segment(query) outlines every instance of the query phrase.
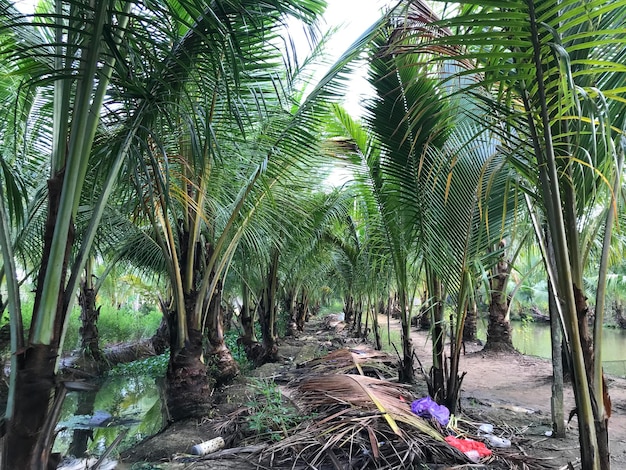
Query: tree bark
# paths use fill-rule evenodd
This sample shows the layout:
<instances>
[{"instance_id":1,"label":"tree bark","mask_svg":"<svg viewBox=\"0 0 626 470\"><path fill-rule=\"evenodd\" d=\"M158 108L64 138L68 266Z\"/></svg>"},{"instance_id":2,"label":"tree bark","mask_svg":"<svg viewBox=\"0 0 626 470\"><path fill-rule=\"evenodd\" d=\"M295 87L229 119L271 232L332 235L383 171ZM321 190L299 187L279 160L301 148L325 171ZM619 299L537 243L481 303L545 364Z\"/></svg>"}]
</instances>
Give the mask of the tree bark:
<instances>
[{"instance_id":1,"label":"tree bark","mask_svg":"<svg viewBox=\"0 0 626 470\"><path fill-rule=\"evenodd\" d=\"M497 264L492 271L492 275L489 281L490 285L490 292L489 317L487 339L484 350L491 351L514 351L511 335L511 327L508 312L509 307L508 298L506 291L511 269L504 250L504 242L501 242L500 247L503 251Z\"/></svg>"},{"instance_id":2,"label":"tree bark","mask_svg":"<svg viewBox=\"0 0 626 470\"><path fill-rule=\"evenodd\" d=\"M276 321L276 298L279 252L275 251L272 256L264 288L259 303L259 318L261 327L262 337L263 354L258 360L257 365L268 362L278 362L278 349L276 341L275 323Z\"/></svg>"},{"instance_id":3,"label":"tree bark","mask_svg":"<svg viewBox=\"0 0 626 470\"><path fill-rule=\"evenodd\" d=\"M224 384L230 382L239 372L239 368L230 351L224 341L223 309L221 304L221 281L218 285L209 305L209 310L207 314L207 336L209 345L208 354L208 361L212 375L218 385Z\"/></svg>"},{"instance_id":4,"label":"tree bark","mask_svg":"<svg viewBox=\"0 0 626 470\"><path fill-rule=\"evenodd\" d=\"M551 335L551 344L553 372L552 380L551 411L553 430L553 436L559 438L565 437L565 432L563 394L564 383L563 378L562 332L562 327L556 305L556 299L549 284L548 294L549 296L549 304Z\"/></svg>"},{"instance_id":5,"label":"tree bark","mask_svg":"<svg viewBox=\"0 0 626 470\"><path fill-rule=\"evenodd\" d=\"M348 325L354 321L355 316L354 299L352 295L348 295L344 301L344 322Z\"/></svg>"},{"instance_id":6,"label":"tree bark","mask_svg":"<svg viewBox=\"0 0 626 470\"><path fill-rule=\"evenodd\" d=\"M11 372L15 374L14 395L16 399L13 408L13 414L7 425L7 433L5 437L5 456L14 469L45 468L48 463L49 449L41 449L42 453L37 455L38 444L49 438L42 433L49 411L49 407L56 384L56 375L55 370L66 312L64 308L66 274L71 249L74 239L74 226L70 223L63 264L57 268L62 272L57 305L49 307L56 311L50 344L38 344L28 341L26 347L17 353L17 370ZM31 328L37 323L37 317L41 303L43 286L49 262L49 258L58 214L59 204L65 174L61 172L48 180L48 210L43 237L44 243L41 266L38 272Z\"/></svg>"},{"instance_id":7,"label":"tree bark","mask_svg":"<svg viewBox=\"0 0 626 470\"><path fill-rule=\"evenodd\" d=\"M304 330L305 323L309 314L309 301L307 293L303 290L301 294L301 299L298 303L296 313L296 327L298 332L303 332Z\"/></svg>"},{"instance_id":8,"label":"tree bark","mask_svg":"<svg viewBox=\"0 0 626 470\"><path fill-rule=\"evenodd\" d=\"M195 329L190 329L188 341L182 350L171 353L166 377L167 381L166 395L169 418L175 421L190 417L204 415L210 410L212 385L208 375L206 366L203 361L203 348L201 332ZM171 344L176 344L173 340Z\"/></svg>"},{"instance_id":9,"label":"tree bark","mask_svg":"<svg viewBox=\"0 0 626 470\"><path fill-rule=\"evenodd\" d=\"M284 308L287 313L288 321L286 332L285 331L286 336L296 336L298 332L298 303L296 299L296 294L294 288L289 288L285 294L284 303Z\"/></svg>"},{"instance_id":10,"label":"tree bark","mask_svg":"<svg viewBox=\"0 0 626 470\"><path fill-rule=\"evenodd\" d=\"M472 301L472 308L468 309L465 320L463 328L463 342L475 342L477 339L477 329L478 315L476 303Z\"/></svg>"},{"instance_id":11,"label":"tree bark","mask_svg":"<svg viewBox=\"0 0 626 470\"><path fill-rule=\"evenodd\" d=\"M81 310L80 318L81 322L80 334L81 338L81 362L78 366L84 370L100 371L107 367L105 358L99 343L99 333L97 323L100 313L100 307L96 307L96 292L88 279L84 279L80 286L78 300Z\"/></svg>"}]
</instances>

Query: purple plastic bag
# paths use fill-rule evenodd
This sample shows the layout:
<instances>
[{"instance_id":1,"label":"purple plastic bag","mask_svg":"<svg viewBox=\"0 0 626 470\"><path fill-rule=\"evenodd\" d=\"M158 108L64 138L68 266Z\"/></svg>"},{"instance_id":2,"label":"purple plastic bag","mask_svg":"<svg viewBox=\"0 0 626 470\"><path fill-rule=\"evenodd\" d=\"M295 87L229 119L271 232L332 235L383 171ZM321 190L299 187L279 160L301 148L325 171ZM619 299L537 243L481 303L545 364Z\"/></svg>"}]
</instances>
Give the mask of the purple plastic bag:
<instances>
[{"instance_id":1,"label":"purple plastic bag","mask_svg":"<svg viewBox=\"0 0 626 470\"><path fill-rule=\"evenodd\" d=\"M443 405L439 405L428 396L423 398L416 400L411 403L411 411L421 417L428 418L426 419L434 418L443 426L447 425L449 421L450 413L447 407Z\"/></svg>"}]
</instances>

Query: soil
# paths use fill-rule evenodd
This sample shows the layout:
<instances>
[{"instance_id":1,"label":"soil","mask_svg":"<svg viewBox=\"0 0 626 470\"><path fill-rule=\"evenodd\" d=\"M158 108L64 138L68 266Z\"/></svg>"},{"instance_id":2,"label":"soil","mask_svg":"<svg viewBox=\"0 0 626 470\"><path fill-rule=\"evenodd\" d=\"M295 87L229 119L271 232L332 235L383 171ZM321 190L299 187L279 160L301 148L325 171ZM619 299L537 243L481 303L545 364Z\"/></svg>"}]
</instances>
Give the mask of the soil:
<instances>
[{"instance_id":1,"label":"soil","mask_svg":"<svg viewBox=\"0 0 626 470\"><path fill-rule=\"evenodd\" d=\"M550 407L551 387L551 365L548 360L514 353L484 353L479 343L465 344L465 353L461 359L460 371L467 371L461 391L461 419L468 423L491 423L497 431L493 434L511 440L512 446L507 452L529 457L529 464L512 467L529 469L550 468L559 469L580 468L577 423L575 415L568 425L566 438L548 437L552 428ZM339 347L352 347L362 341L350 337L343 323L331 317L324 319L313 319L299 337L282 340L278 350L282 362L265 365L248 373L229 386L215 391L215 413L203 419L176 423L124 453L117 468L137 470L142 469L235 469L260 468L246 463L245 456L255 451L250 439L233 418L246 411L244 404L255 398L248 385L250 376L286 382L289 374L297 365ZM618 377L609 377L608 381L613 407L609 428L612 469L626 469L626 379ZM226 451L219 452L213 457L199 459L188 456L191 446L218 436L224 436ZM415 351L425 370L429 369L431 356L430 341L427 331L413 331L412 336ZM565 417L574 407L573 393L566 383L565 400ZM425 381L419 377L413 391L416 395L427 394ZM428 468L490 468L489 466L457 465L453 467L433 466ZM399 321L391 319L391 329L400 331ZM387 321L386 316L379 321L384 326Z\"/></svg>"}]
</instances>

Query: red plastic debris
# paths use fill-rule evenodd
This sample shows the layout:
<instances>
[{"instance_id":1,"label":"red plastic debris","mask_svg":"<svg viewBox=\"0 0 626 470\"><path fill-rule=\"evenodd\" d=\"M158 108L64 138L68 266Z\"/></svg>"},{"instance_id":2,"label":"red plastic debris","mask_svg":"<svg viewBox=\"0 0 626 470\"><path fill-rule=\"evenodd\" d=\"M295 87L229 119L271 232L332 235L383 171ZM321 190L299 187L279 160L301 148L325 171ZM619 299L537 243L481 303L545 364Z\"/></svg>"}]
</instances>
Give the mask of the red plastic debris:
<instances>
[{"instance_id":1,"label":"red plastic debris","mask_svg":"<svg viewBox=\"0 0 626 470\"><path fill-rule=\"evenodd\" d=\"M448 444L456 448L467 455L469 452L476 456L475 452L481 458L489 456L492 454L492 451L486 447L484 443L465 438L461 439L457 438L453 436L448 436L444 438Z\"/></svg>"}]
</instances>

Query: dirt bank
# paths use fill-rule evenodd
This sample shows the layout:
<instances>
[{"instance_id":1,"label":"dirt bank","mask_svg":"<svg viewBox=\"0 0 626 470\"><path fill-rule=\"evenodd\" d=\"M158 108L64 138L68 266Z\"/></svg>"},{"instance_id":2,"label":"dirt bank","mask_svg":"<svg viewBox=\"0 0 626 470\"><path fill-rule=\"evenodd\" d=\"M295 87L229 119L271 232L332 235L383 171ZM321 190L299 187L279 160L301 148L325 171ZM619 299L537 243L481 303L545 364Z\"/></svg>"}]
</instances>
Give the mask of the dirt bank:
<instances>
[{"instance_id":1,"label":"dirt bank","mask_svg":"<svg viewBox=\"0 0 626 470\"><path fill-rule=\"evenodd\" d=\"M466 354L461 357L460 371L467 372L463 382L461 402L464 411L471 415L481 416L510 428L511 435L519 437L517 444L526 452L551 458L555 463L555 468L563 467L570 461L575 462L579 455L577 422L575 416L569 424L567 437L563 439L549 438L544 434L551 429L551 414L550 405L552 374L551 363L546 359L518 354L506 354L482 353L482 346L475 344L466 344ZM618 470L626 470L626 379L619 377L610 376L608 382L613 407L609 428L612 468ZM431 341L427 331L412 331L412 339L416 353L427 371L432 363ZM565 416L575 407L572 389L566 385L565 396ZM400 331L400 321L391 319L390 324L392 329ZM386 317L380 317L381 325L386 325Z\"/></svg>"}]
</instances>

